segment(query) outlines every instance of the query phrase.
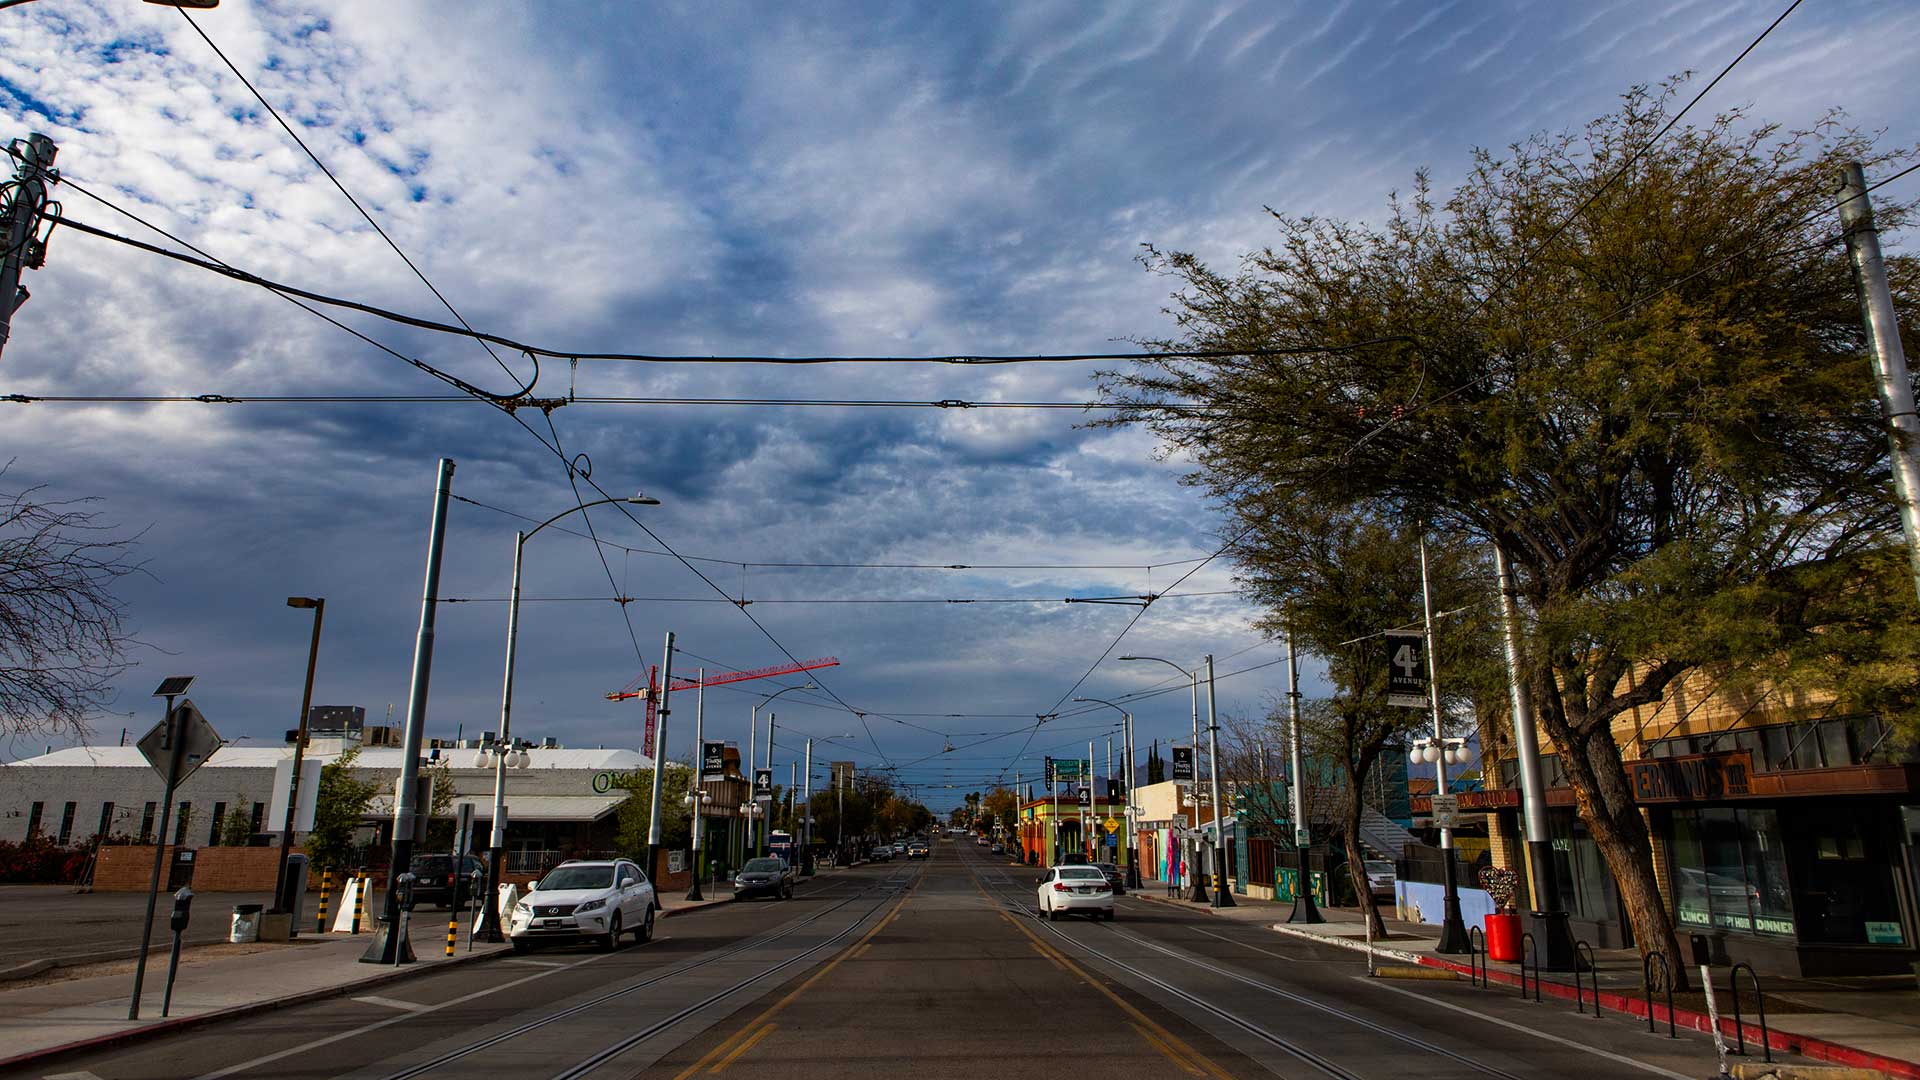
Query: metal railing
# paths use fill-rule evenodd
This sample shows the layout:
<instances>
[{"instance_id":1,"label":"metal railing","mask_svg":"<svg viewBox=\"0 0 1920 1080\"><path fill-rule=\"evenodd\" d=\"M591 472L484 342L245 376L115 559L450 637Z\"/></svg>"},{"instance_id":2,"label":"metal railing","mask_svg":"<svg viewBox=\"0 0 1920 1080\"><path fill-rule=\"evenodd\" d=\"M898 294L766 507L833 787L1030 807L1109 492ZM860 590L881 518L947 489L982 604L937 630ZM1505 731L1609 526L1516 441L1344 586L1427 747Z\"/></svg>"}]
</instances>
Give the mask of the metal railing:
<instances>
[{"instance_id":1,"label":"metal railing","mask_svg":"<svg viewBox=\"0 0 1920 1080\"><path fill-rule=\"evenodd\" d=\"M1729 980L1733 1000L1735 1027L1739 1054L1747 1054L1741 1008L1741 999L1737 977L1740 970L1745 969L1748 973L1753 986L1760 1031L1760 1038L1765 1062L1772 1063L1769 1033L1764 1006L1764 995L1756 973L1749 963L1741 962L1733 965L1730 971Z\"/></svg>"},{"instance_id":2,"label":"metal railing","mask_svg":"<svg viewBox=\"0 0 1920 1080\"><path fill-rule=\"evenodd\" d=\"M1659 963L1665 995L1669 1026L1669 1038L1677 1038L1673 1002L1673 979L1663 954L1650 952L1643 960L1643 989L1647 1013L1648 1033L1655 1033L1655 1023L1653 1009L1653 988L1651 973L1655 960Z\"/></svg>"},{"instance_id":3,"label":"metal railing","mask_svg":"<svg viewBox=\"0 0 1920 1080\"><path fill-rule=\"evenodd\" d=\"M1533 975L1534 1001L1539 1004L1542 1000L1541 993L1541 970L1538 950L1534 939L1530 932L1522 932L1520 939L1521 952L1520 967L1520 996L1525 1000L1527 989L1527 958L1531 955L1533 962Z\"/></svg>"},{"instance_id":4,"label":"metal railing","mask_svg":"<svg viewBox=\"0 0 1920 1080\"><path fill-rule=\"evenodd\" d=\"M1480 927L1470 927L1468 933L1468 952L1470 975L1470 984L1485 989L1490 987L1490 981L1487 972L1487 958L1484 933Z\"/></svg>"}]
</instances>

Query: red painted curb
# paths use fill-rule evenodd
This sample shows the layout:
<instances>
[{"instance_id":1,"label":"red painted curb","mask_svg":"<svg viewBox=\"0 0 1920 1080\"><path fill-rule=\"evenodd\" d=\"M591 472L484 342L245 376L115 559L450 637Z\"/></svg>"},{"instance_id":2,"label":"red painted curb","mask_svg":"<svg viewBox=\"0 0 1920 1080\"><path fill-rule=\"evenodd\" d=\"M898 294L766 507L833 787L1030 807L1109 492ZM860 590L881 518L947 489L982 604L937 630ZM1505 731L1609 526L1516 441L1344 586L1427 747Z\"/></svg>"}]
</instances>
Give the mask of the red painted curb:
<instances>
[{"instance_id":1,"label":"red painted curb","mask_svg":"<svg viewBox=\"0 0 1920 1080\"><path fill-rule=\"evenodd\" d=\"M1920 1080L1920 1063L1880 1055L1815 1037L1775 1029L1770 1026L1767 1041L1774 1051L1797 1054L1846 1066L1875 1069L1908 1080ZM1645 1019L1649 1013L1644 997L1631 997L1611 991L1595 991L1600 1003L1614 1012ZM1671 1011L1675 1027L1706 1033L1713 1031L1709 1014L1676 1007ZM1539 979L1539 987L1546 995L1571 1000L1576 996L1572 985ZM1470 966L1430 956L1419 956L1420 964L1472 975ZM1520 985L1521 977L1503 970L1492 970L1485 973L1487 977L1514 986ZM1762 1038L1758 1024L1743 1022L1740 1026L1750 1045L1758 1046ZM1656 1024L1668 1020L1667 1006L1656 1000L1651 1010ZM1721 1017L1722 1034L1731 1037L1736 1033L1731 1018Z\"/></svg>"}]
</instances>

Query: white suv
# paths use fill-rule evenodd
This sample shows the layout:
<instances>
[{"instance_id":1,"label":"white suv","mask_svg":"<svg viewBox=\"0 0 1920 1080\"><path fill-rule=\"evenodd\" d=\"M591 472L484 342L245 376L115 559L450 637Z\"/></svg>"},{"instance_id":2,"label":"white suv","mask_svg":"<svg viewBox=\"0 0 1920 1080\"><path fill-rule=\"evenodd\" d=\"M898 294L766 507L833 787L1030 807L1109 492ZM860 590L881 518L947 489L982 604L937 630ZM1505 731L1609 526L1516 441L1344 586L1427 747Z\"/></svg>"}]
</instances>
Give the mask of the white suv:
<instances>
[{"instance_id":1,"label":"white suv","mask_svg":"<svg viewBox=\"0 0 1920 1080\"><path fill-rule=\"evenodd\" d=\"M511 944L516 952L524 952L542 941L592 939L608 952L618 947L621 934L632 933L639 943L651 938L657 904L654 887L635 863L627 860L565 862L535 883L513 908L510 925Z\"/></svg>"}]
</instances>

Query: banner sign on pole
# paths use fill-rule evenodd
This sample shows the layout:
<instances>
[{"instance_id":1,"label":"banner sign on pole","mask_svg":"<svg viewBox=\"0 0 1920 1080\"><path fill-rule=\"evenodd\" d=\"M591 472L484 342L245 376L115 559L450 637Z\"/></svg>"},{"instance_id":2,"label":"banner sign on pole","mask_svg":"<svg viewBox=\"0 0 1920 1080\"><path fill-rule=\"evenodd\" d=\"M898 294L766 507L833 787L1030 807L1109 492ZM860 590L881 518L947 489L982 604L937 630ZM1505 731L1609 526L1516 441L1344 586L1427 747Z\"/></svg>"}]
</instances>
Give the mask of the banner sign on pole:
<instances>
[{"instance_id":1,"label":"banner sign on pole","mask_svg":"<svg viewBox=\"0 0 1920 1080\"><path fill-rule=\"evenodd\" d=\"M721 741L708 741L702 743L702 756L701 781L722 780L725 776L725 743Z\"/></svg>"},{"instance_id":2,"label":"banner sign on pole","mask_svg":"<svg viewBox=\"0 0 1920 1080\"><path fill-rule=\"evenodd\" d=\"M1172 779L1176 782L1192 782L1194 778L1194 770L1193 749L1188 747L1177 747L1172 747Z\"/></svg>"},{"instance_id":3,"label":"banner sign on pole","mask_svg":"<svg viewBox=\"0 0 1920 1080\"><path fill-rule=\"evenodd\" d=\"M1090 787L1086 786L1082 786L1077 789L1077 794L1078 804L1082 806L1092 806L1092 791Z\"/></svg>"},{"instance_id":4,"label":"banner sign on pole","mask_svg":"<svg viewBox=\"0 0 1920 1080\"><path fill-rule=\"evenodd\" d=\"M771 768L761 768L755 770L754 783L754 801L760 803L771 803L773 796L772 790L773 784Z\"/></svg>"},{"instance_id":5,"label":"banner sign on pole","mask_svg":"<svg viewBox=\"0 0 1920 1080\"><path fill-rule=\"evenodd\" d=\"M1388 703L1393 706L1422 709L1429 708L1428 681L1425 660L1425 637L1418 633L1388 633L1383 636L1387 646L1389 662Z\"/></svg>"},{"instance_id":6,"label":"banner sign on pole","mask_svg":"<svg viewBox=\"0 0 1920 1080\"><path fill-rule=\"evenodd\" d=\"M1049 756L1044 759L1044 777L1046 785L1050 787L1054 785L1057 779L1056 770L1056 763L1054 759Z\"/></svg>"}]
</instances>

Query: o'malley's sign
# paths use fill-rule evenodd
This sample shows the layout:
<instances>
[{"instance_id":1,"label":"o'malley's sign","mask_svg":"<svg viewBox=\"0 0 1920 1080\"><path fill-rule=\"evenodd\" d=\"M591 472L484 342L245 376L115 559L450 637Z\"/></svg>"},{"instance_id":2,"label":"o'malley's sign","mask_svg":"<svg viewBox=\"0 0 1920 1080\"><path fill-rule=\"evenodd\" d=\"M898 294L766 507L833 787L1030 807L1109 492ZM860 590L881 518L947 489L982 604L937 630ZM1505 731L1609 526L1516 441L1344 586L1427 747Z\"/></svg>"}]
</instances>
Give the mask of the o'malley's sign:
<instances>
[{"instance_id":1,"label":"o'malley's sign","mask_svg":"<svg viewBox=\"0 0 1920 1080\"><path fill-rule=\"evenodd\" d=\"M1701 802L1752 797L1752 754L1746 750L1628 762L1630 781L1635 801L1641 803Z\"/></svg>"}]
</instances>

